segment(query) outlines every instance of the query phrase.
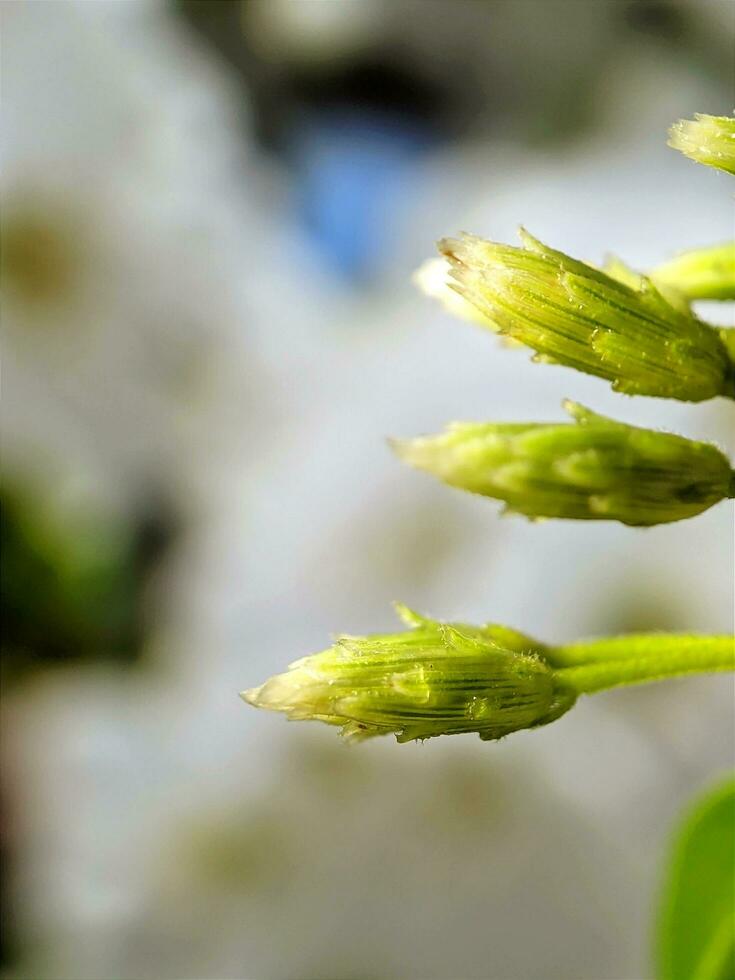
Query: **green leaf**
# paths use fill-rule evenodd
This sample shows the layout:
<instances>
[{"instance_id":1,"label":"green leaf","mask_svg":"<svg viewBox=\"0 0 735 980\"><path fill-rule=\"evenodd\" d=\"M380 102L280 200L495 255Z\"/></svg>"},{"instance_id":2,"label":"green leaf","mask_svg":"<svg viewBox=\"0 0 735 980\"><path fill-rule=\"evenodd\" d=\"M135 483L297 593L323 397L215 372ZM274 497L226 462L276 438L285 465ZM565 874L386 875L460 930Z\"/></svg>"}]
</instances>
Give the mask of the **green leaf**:
<instances>
[{"instance_id":1,"label":"green leaf","mask_svg":"<svg viewBox=\"0 0 735 980\"><path fill-rule=\"evenodd\" d=\"M676 838L666 881L658 938L658 977L662 980L735 980L735 779L731 777L701 799L685 821Z\"/></svg>"}]
</instances>

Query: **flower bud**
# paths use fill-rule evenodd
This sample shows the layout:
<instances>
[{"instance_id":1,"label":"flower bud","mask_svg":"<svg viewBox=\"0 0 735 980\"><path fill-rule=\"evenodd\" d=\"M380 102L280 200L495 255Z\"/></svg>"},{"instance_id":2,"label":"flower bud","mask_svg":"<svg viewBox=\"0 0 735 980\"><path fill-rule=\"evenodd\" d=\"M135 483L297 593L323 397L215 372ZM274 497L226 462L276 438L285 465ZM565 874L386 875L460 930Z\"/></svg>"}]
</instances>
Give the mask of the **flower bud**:
<instances>
[{"instance_id":1,"label":"flower bud","mask_svg":"<svg viewBox=\"0 0 735 980\"><path fill-rule=\"evenodd\" d=\"M542 657L543 646L505 627L475 627L462 624L445 624L420 616L399 605L399 613L410 628L404 633L359 637L341 636L329 650L295 661L285 673L273 677L260 687L242 693L242 697L253 706L280 711L295 720L318 720L341 727L344 738L359 740L382 734L394 734L399 742L474 731L484 740L498 739L511 732L543 725L555 719L572 706L576 694L556 682L554 671Z\"/></svg>"},{"instance_id":2,"label":"flower bud","mask_svg":"<svg viewBox=\"0 0 735 980\"><path fill-rule=\"evenodd\" d=\"M480 423L453 423L441 435L393 442L394 449L405 462L431 473L452 486L505 501L506 509L534 518L608 519L636 526L654 525L692 517L735 492L732 470L726 457L714 446L670 434L643 429L610 420L572 402L563 403L577 424L536 423L504 424Z\"/></svg>"},{"instance_id":3,"label":"flower bud","mask_svg":"<svg viewBox=\"0 0 735 980\"><path fill-rule=\"evenodd\" d=\"M694 120L679 120L670 128L668 145L678 150L694 161L735 174L735 117L722 117L696 113Z\"/></svg>"},{"instance_id":4,"label":"flower bud","mask_svg":"<svg viewBox=\"0 0 735 980\"><path fill-rule=\"evenodd\" d=\"M683 253L660 265L651 272L651 278L659 289L671 288L676 290L688 300L708 299L719 300L735 300L735 242L729 242L724 244Z\"/></svg>"},{"instance_id":5,"label":"flower bud","mask_svg":"<svg viewBox=\"0 0 735 980\"><path fill-rule=\"evenodd\" d=\"M646 276L615 277L547 247L521 229L522 248L497 244L466 234L459 239L443 239L438 246L449 262L454 289L480 312L490 328L536 350L536 361L562 364L610 381L614 389L625 393L666 397L696 402L722 394L735 395L735 368L716 330L700 320L682 303L671 303Z\"/></svg>"}]
</instances>

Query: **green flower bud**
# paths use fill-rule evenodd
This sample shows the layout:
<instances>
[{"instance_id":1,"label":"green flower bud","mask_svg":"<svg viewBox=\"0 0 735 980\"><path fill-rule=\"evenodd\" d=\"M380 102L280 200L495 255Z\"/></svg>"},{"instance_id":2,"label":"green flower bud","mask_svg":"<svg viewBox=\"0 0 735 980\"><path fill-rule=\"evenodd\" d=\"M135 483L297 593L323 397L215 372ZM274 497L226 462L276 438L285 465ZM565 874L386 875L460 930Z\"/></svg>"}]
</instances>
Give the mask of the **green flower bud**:
<instances>
[{"instance_id":1,"label":"green flower bud","mask_svg":"<svg viewBox=\"0 0 735 980\"><path fill-rule=\"evenodd\" d=\"M610 381L614 389L625 393L665 397L697 402L722 394L735 395L735 370L717 331L697 318L683 302L672 304L648 278L626 270L626 275L611 275L549 248L521 229L522 248L496 244L471 235L440 241L439 248L450 262L454 289L481 312L488 326L536 350L535 361L562 364Z\"/></svg>"},{"instance_id":2,"label":"green flower bud","mask_svg":"<svg viewBox=\"0 0 735 980\"><path fill-rule=\"evenodd\" d=\"M573 706L579 696L625 685L651 682L691 674L734 670L734 637L660 634L643 634L595 639L565 646L548 647L510 628L496 625L446 624L423 617L397 603L397 611L410 630L402 633L339 638L329 650L295 661L285 673L273 677L260 687L241 693L252 706L283 712L292 720L316 720L341 727L344 738L358 740L393 733L399 742L474 731L484 740L496 740L512 732L541 726L556 720Z\"/></svg>"},{"instance_id":3,"label":"green flower bud","mask_svg":"<svg viewBox=\"0 0 735 980\"><path fill-rule=\"evenodd\" d=\"M668 145L678 150L694 161L735 174L735 118L702 114L697 113L694 120L679 120L670 128Z\"/></svg>"},{"instance_id":4,"label":"green flower bud","mask_svg":"<svg viewBox=\"0 0 735 980\"><path fill-rule=\"evenodd\" d=\"M705 299L724 300L735 300L735 241L724 244L682 253L671 260L660 265L650 273L651 279L659 289L673 288L689 300Z\"/></svg>"},{"instance_id":5,"label":"green flower bud","mask_svg":"<svg viewBox=\"0 0 735 980\"><path fill-rule=\"evenodd\" d=\"M726 457L714 446L670 434L643 429L610 420L572 402L563 403L577 424L535 423L522 424L454 423L441 435L393 442L394 449L405 462L427 471L452 486L505 501L506 509L534 518L610 519L634 526L656 525L691 517L735 493L732 470Z\"/></svg>"},{"instance_id":6,"label":"green flower bud","mask_svg":"<svg viewBox=\"0 0 735 980\"><path fill-rule=\"evenodd\" d=\"M439 623L398 605L398 612L411 629L402 633L361 637L341 636L329 650L298 660L284 673L271 678L260 687L242 693L242 697L253 706L284 712L292 720L318 720L341 727L343 736L354 741L392 732L400 742L449 734L477 732L482 740L498 739L514 731L535 727L556 719L573 705L577 694L557 682L553 670L543 658L544 646L505 627Z\"/></svg>"}]
</instances>

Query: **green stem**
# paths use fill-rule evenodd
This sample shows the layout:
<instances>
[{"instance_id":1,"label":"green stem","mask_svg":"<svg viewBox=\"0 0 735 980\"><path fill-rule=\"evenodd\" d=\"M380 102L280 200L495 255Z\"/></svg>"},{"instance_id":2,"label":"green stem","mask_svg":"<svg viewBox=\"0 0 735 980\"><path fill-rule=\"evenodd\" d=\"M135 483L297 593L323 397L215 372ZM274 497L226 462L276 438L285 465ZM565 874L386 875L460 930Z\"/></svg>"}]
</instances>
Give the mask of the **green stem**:
<instances>
[{"instance_id":1,"label":"green stem","mask_svg":"<svg viewBox=\"0 0 735 980\"><path fill-rule=\"evenodd\" d=\"M683 675L735 670L735 637L655 635L596 641L562 649L575 651L580 656L584 650L595 653L585 661L577 660L582 665L565 667L555 672L558 681L578 694L595 692L619 686L649 682Z\"/></svg>"},{"instance_id":2,"label":"green stem","mask_svg":"<svg viewBox=\"0 0 735 980\"><path fill-rule=\"evenodd\" d=\"M634 633L613 637L607 637L548 648L544 656L551 665L558 668L573 667L595 663L642 658L653 656L664 658L678 653L683 649L697 649L702 650L723 649L723 645L735 643L735 637L688 634L658 633Z\"/></svg>"}]
</instances>

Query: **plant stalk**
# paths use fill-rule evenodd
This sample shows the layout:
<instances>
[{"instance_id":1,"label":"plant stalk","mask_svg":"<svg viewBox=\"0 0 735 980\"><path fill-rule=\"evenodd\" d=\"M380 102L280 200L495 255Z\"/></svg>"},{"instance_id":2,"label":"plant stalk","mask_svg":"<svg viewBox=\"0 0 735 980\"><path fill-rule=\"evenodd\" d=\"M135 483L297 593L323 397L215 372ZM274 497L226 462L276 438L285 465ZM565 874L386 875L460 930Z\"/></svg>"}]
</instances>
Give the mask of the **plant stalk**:
<instances>
[{"instance_id":1,"label":"plant stalk","mask_svg":"<svg viewBox=\"0 0 735 980\"><path fill-rule=\"evenodd\" d=\"M570 655L567 663L574 663L573 657L578 657L576 666L566 666L556 671L557 680L577 694L591 693L617 687L666 679L684 675L735 670L735 636L705 636L639 635L595 641L559 649L559 653Z\"/></svg>"}]
</instances>

